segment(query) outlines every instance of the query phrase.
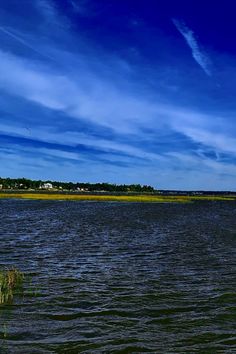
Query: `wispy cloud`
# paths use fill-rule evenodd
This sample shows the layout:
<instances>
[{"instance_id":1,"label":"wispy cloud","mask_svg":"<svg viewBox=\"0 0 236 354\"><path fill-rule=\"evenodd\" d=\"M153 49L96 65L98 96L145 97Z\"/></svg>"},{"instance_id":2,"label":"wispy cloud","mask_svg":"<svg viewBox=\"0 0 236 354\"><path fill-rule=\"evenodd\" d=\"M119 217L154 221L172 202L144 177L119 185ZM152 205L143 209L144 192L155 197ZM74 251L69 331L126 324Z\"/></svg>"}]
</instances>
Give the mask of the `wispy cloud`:
<instances>
[{"instance_id":1,"label":"wispy cloud","mask_svg":"<svg viewBox=\"0 0 236 354\"><path fill-rule=\"evenodd\" d=\"M222 105L222 109L218 110L220 103L211 92L210 85L213 80L207 80L199 76L196 83L194 70L187 78L185 74L186 58L175 61L173 50L180 53L179 48L164 46L165 41L162 37L163 55L170 49L172 59L159 62L157 57L147 66L140 49L139 60L130 61L122 53L108 49L93 39L76 30L78 16L85 16L84 11L90 12L90 1L67 1L68 7L63 13L60 3L53 0L36 0L33 5L38 22L32 23L30 31L24 27L1 22L0 33L1 37L0 60L0 145L1 175L23 175L27 170L27 176L37 178L52 178L98 181L104 180L116 183L149 183L161 188L219 188L223 185L229 189L234 183L236 171L233 164L236 157L234 121L234 111L229 112L226 106ZM176 27L186 40L192 51L194 58L207 75L211 75L211 67L208 57L201 51L193 33L183 24L173 19ZM70 26L65 25L66 21L75 19ZM177 87L170 92L167 87ZM222 183L222 173L227 173ZM206 102L215 102L207 107ZM204 100L198 99L206 93ZM82 11L80 6L87 8Z\"/></svg>"},{"instance_id":2,"label":"wispy cloud","mask_svg":"<svg viewBox=\"0 0 236 354\"><path fill-rule=\"evenodd\" d=\"M39 55L51 60L55 60L53 58L39 50L38 49L37 47L33 46L27 41L19 35L14 33L6 28L1 26L0 27L0 32L1 32L9 37L13 38L14 40L18 42L22 45L36 53L39 54Z\"/></svg>"},{"instance_id":3,"label":"wispy cloud","mask_svg":"<svg viewBox=\"0 0 236 354\"><path fill-rule=\"evenodd\" d=\"M37 0L36 3L37 6L41 13L48 21L53 22L54 22L57 17L57 13L55 8L51 0Z\"/></svg>"},{"instance_id":4,"label":"wispy cloud","mask_svg":"<svg viewBox=\"0 0 236 354\"><path fill-rule=\"evenodd\" d=\"M82 16L90 16L94 15L94 10L91 9L91 6L88 0L70 0L70 3L74 11L78 14Z\"/></svg>"},{"instance_id":5,"label":"wispy cloud","mask_svg":"<svg viewBox=\"0 0 236 354\"><path fill-rule=\"evenodd\" d=\"M209 58L200 47L194 35L194 32L187 27L183 22L176 19L172 19L173 23L177 29L179 31L186 41L192 52L192 55L194 59L204 71L208 76L211 76L211 64Z\"/></svg>"},{"instance_id":6,"label":"wispy cloud","mask_svg":"<svg viewBox=\"0 0 236 354\"><path fill-rule=\"evenodd\" d=\"M88 68L82 72L79 66L71 73L63 72L57 73L56 70L25 59L21 59L13 55L0 51L1 66L0 71L0 88L24 99L35 103L58 114L59 112L65 114L68 120L73 118L77 121L83 121L92 126L104 127L127 140L127 143L118 144L111 140L107 140L102 137L95 138L77 131L56 132L52 122L50 129L42 120L40 129L31 126L30 130L32 137L51 142L60 141L66 144L73 144L80 143L106 150L126 153L135 157L140 157L155 161L159 159L159 153L153 152L146 152L145 146L141 146L137 149L133 147L129 137L133 135L135 139L148 138L144 130L151 126L157 140L159 136L159 132L165 129L183 134L197 144L202 144L216 151L225 152L236 154L234 141L227 132L224 132L225 119L170 104L166 105L160 100L153 101L146 96L142 96L139 92L131 91L129 87L125 88L118 83L114 84L115 80L102 78L103 73L93 74ZM5 133L16 132L22 135L30 135L24 128L19 129L12 126L5 130L1 123L0 130ZM221 126L221 135L213 133ZM112 63L106 63L111 66L111 72L115 71ZM120 76L125 76L121 69ZM76 79L80 74L80 80Z\"/></svg>"},{"instance_id":7,"label":"wispy cloud","mask_svg":"<svg viewBox=\"0 0 236 354\"><path fill-rule=\"evenodd\" d=\"M46 23L53 26L56 26L64 28L68 28L70 27L70 23L66 17L66 16L59 14L58 10L55 4L57 3L52 0L36 0L35 4L37 8L43 17Z\"/></svg>"}]
</instances>

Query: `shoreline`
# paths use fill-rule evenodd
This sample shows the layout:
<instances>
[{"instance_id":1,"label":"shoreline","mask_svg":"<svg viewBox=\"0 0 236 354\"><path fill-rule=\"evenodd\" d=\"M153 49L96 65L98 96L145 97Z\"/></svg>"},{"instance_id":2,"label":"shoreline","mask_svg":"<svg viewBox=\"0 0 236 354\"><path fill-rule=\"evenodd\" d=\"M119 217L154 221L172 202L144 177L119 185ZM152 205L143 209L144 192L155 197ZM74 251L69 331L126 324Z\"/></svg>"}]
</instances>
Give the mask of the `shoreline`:
<instances>
[{"instance_id":1,"label":"shoreline","mask_svg":"<svg viewBox=\"0 0 236 354\"><path fill-rule=\"evenodd\" d=\"M186 203L197 201L236 201L236 196L228 195L207 195L201 196L197 195L152 195L148 194L136 195L108 195L86 194L72 194L49 192L42 192L44 193L37 192L33 193L25 192L10 192L0 191L0 199L18 199L41 200L54 200L77 201L97 201L104 202L108 201L125 202L137 202L146 203L150 202L169 203L171 202Z\"/></svg>"}]
</instances>

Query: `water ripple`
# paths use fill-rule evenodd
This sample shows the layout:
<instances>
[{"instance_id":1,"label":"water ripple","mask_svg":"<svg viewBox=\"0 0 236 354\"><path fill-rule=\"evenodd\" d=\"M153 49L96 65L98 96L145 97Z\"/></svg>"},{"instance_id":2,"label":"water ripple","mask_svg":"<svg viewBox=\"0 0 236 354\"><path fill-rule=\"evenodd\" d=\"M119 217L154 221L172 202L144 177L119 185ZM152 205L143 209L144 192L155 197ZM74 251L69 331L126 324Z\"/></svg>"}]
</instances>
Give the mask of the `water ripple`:
<instances>
[{"instance_id":1,"label":"water ripple","mask_svg":"<svg viewBox=\"0 0 236 354\"><path fill-rule=\"evenodd\" d=\"M17 354L48 353L139 353L145 352L160 353L236 353L236 276L236 202L207 202L184 205L178 204L135 204L4 200L0 200L0 267L16 266L26 273L28 285L23 298L16 298L14 305L0 307L0 352Z\"/></svg>"}]
</instances>

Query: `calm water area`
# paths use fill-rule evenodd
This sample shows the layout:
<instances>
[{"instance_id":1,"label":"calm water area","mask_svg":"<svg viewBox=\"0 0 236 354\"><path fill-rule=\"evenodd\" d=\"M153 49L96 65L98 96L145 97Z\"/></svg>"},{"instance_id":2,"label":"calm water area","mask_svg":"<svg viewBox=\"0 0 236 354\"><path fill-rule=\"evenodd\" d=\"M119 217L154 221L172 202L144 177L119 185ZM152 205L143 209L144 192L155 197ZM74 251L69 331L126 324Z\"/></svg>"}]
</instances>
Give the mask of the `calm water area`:
<instances>
[{"instance_id":1,"label":"calm water area","mask_svg":"<svg viewBox=\"0 0 236 354\"><path fill-rule=\"evenodd\" d=\"M12 305L0 305L0 353L28 354L47 353L194 353L236 353L236 202L200 202L181 204L52 201L0 200L0 269L16 267L26 274L25 294L15 298Z\"/></svg>"}]
</instances>

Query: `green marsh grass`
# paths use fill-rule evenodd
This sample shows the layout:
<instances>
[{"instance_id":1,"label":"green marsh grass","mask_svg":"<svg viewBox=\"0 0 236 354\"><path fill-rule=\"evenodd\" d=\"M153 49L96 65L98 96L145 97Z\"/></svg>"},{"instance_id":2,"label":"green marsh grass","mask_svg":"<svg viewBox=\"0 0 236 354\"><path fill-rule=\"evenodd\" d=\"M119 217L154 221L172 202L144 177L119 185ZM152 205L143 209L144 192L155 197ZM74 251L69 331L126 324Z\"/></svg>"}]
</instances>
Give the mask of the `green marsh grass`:
<instances>
[{"instance_id":1,"label":"green marsh grass","mask_svg":"<svg viewBox=\"0 0 236 354\"><path fill-rule=\"evenodd\" d=\"M172 202L185 203L196 201L223 201L225 200L230 201L236 200L236 196L220 195L156 195L152 194L148 195L107 195L85 194L74 194L52 193L30 193L26 192L22 193L18 193L10 192L12 193L4 192L0 192L0 198L10 198L23 199L46 200L60 200L83 201L99 201L104 202L104 201L127 202L147 202L168 203Z\"/></svg>"},{"instance_id":2,"label":"green marsh grass","mask_svg":"<svg viewBox=\"0 0 236 354\"><path fill-rule=\"evenodd\" d=\"M0 304L12 303L14 295L23 291L23 287L24 275L23 273L16 269L12 269L10 270L6 270L0 271Z\"/></svg>"}]
</instances>

